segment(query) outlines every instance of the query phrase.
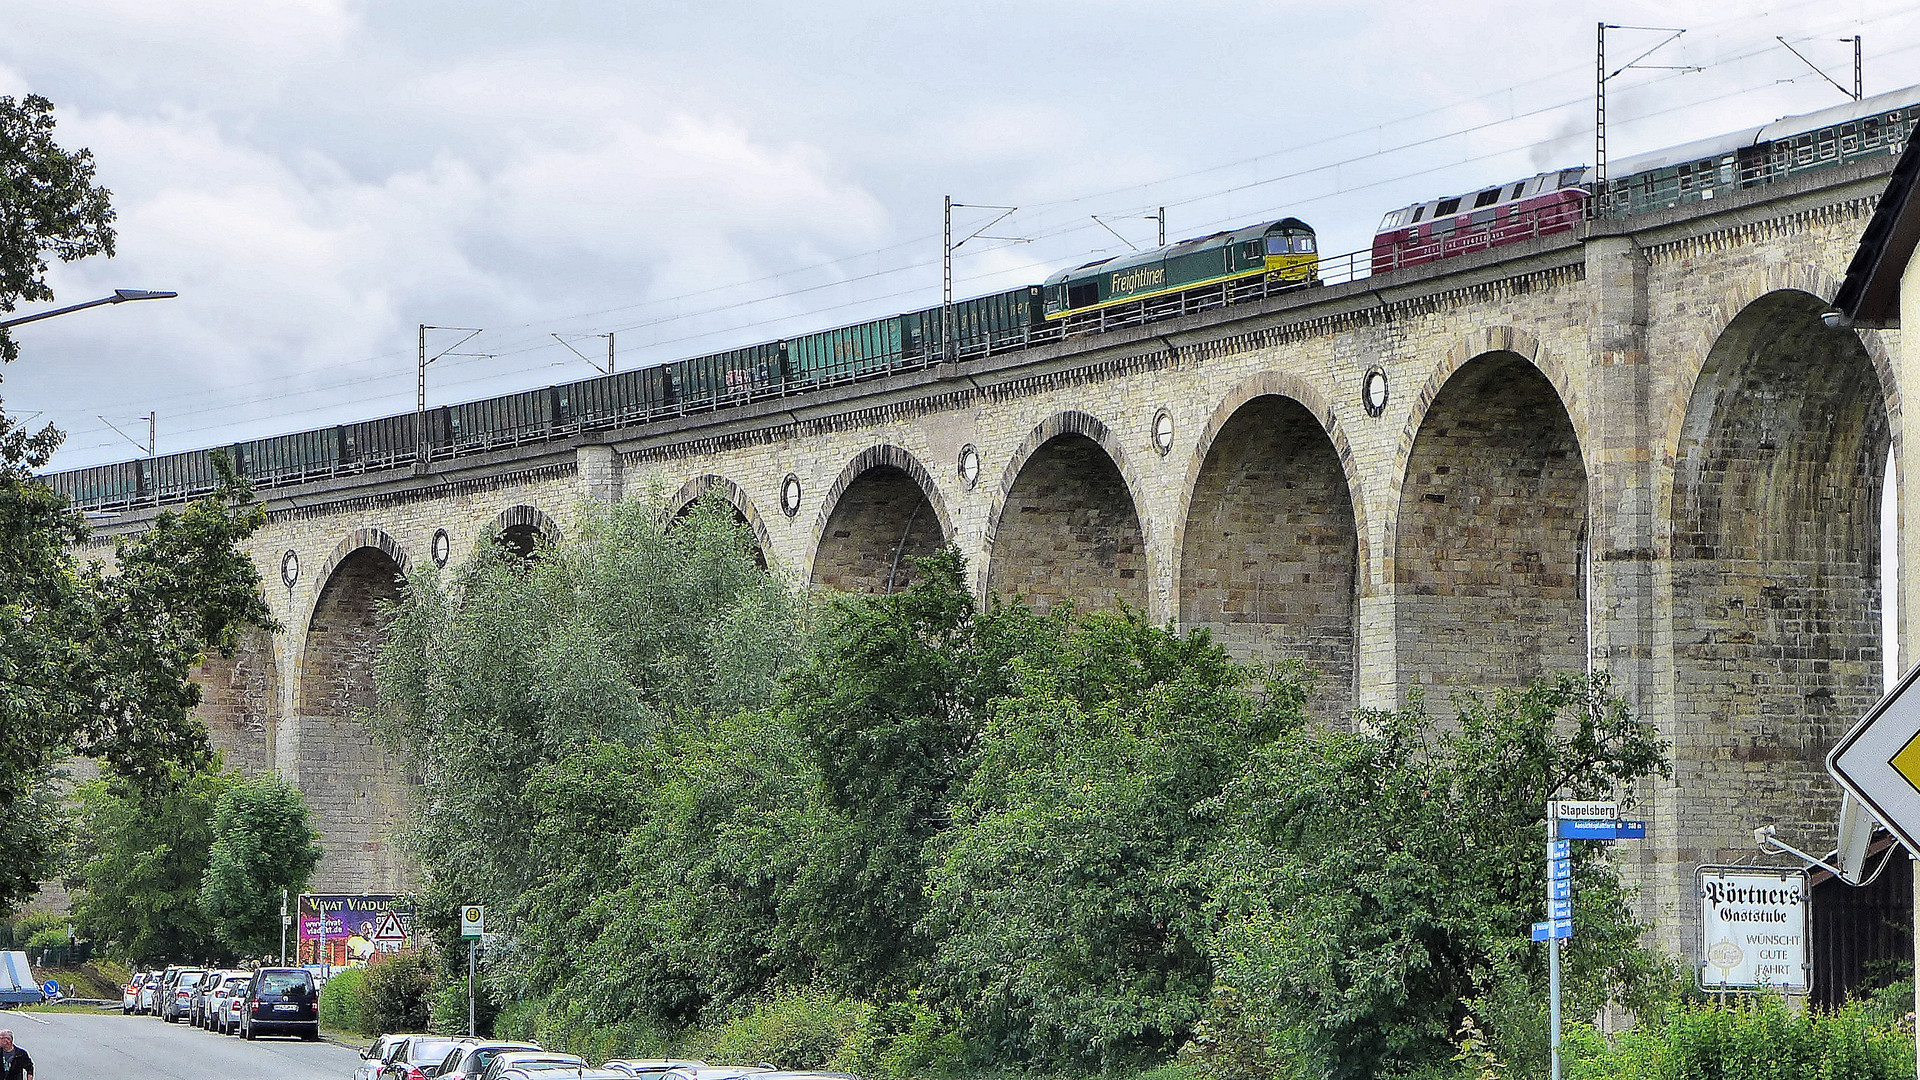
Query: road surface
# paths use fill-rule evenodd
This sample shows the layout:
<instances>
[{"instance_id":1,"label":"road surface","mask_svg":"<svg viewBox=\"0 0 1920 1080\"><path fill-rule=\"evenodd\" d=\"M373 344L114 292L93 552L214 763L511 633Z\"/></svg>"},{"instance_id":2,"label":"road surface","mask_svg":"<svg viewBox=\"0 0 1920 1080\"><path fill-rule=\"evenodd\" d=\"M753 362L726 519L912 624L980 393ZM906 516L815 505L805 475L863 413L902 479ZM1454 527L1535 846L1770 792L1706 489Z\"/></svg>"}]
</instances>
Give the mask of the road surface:
<instances>
[{"instance_id":1,"label":"road surface","mask_svg":"<svg viewBox=\"0 0 1920 1080\"><path fill-rule=\"evenodd\" d=\"M0 1026L14 1031L16 1042L34 1058L37 1080L110 1080L114 1078L154 1078L158 1080L349 1080L360 1061L357 1051L322 1042L311 1043L289 1038L261 1038L249 1043L232 1036L219 1036L182 1023L168 1024L152 1017L123 1016L116 1011L97 1015L62 1013L39 1014L11 1010L0 1012Z\"/></svg>"}]
</instances>

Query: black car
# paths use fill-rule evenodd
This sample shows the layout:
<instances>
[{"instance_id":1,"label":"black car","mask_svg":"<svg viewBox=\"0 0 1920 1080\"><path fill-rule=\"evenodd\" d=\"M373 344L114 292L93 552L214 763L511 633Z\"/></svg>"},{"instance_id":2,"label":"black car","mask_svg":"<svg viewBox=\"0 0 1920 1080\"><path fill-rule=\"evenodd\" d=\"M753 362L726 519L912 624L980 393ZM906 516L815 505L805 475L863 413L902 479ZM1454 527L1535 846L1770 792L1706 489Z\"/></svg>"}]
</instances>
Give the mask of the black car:
<instances>
[{"instance_id":1,"label":"black car","mask_svg":"<svg viewBox=\"0 0 1920 1080\"><path fill-rule=\"evenodd\" d=\"M243 994L239 1020L241 1037L247 1041L266 1034L289 1034L310 1041L319 1039L318 992L312 972L302 968L264 968L255 972Z\"/></svg>"}]
</instances>

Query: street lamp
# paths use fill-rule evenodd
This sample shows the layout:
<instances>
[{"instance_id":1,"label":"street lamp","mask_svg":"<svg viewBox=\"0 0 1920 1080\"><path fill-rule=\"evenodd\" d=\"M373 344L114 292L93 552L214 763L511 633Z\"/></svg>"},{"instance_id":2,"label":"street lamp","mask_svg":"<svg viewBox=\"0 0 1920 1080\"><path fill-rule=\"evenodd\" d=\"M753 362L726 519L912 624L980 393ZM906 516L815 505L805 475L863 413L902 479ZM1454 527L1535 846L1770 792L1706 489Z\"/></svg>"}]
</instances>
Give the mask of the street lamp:
<instances>
[{"instance_id":1,"label":"street lamp","mask_svg":"<svg viewBox=\"0 0 1920 1080\"><path fill-rule=\"evenodd\" d=\"M127 289L119 289L109 296L36 314L0 321L0 331L15 326L106 304L116 304L128 301L173 298L177 296L177 292Z\"/></svg>"}]
</instances>

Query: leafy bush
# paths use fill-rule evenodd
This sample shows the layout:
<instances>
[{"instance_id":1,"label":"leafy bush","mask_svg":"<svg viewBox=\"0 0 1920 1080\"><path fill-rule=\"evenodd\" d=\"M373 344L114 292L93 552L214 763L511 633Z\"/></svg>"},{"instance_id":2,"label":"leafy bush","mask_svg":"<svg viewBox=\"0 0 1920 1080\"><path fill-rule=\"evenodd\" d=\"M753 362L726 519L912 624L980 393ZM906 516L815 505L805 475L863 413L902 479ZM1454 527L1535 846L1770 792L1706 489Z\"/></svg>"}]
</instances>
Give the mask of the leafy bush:
<instances>
[{"instance_id":1,"label":"leafy bush","mask_svg":"<svg viewBox=\"0 0 1920 1080\"><path fill-rule=\"evenodd\" d=\"M633 1020L610 1024L597 1020L588 1004L560 992L543 999L525 999L500 1007L493 1021L493 1037L530 1041L550 1050L574 1054L590 1061L604 1061L611 1058L671 1058L688 1056L681 1043L662 1034L659 1029L643 1021ZM481 1031L488 1030L483 1018Z\"/></svg>"},{"instance_id":2,"label":"leafy bush","mask_svg":"<svg viewBox=\"0 0 1920 1080\"><path fill-rule=\"evenodd\" d=\"M820 1069L840 1065L856 1032L875 1008L870 1004L849 1000L817 988L779 990L745 1014L729 1020L710 1032L703 1048L708 1059L724 1064L755 1064L766 1061L786 1069Z\"/></svg>"},{"instance_id":3,"label":"leafy bush","mask_svg":"<svg viewBox=\"0 0 1920 1080\"><path fill-rule=\"evenodd\" d=\"M326 1028L362 1034L379 1034L366 1028L362 1006L362 986L365 976L365 968L351 968L337 972L325 984L320 993L319 1016L321 1025Z\"/></svg>"},{"instance_id":4,"label":"leafy bush","mask_svg":"<svg viewBox=\"0 0 1920 1080\"><path fill-rule=\"evenodd\" d=\"M366 967L361 992L363 1031L367 1033L412 1032L425 1031L429 1022L429 996L433 988L433 974L425 960L419 953L401 953L385 959L377 959Z\"/></svg>"},{"instance_id":5,"label":"leafy bush","mask_svg":"<svg viewBox=\"0 0 1920 1080\"><path fill-rule=\"evenodd\" d=\"M929 999L961 1016L968 1041L1006 1062L1109 1069L1158 1062L1187 1040L1207 1001L1213 966L1204 949L1211 916L1206 896L1221 819L1211 808L1245 763L1273 740L1300 727L1308 686L1290 671L1277 673L1260 699L1244 692L1252 676L1203 632L1182 638L1150 625L1136 612L1082 617L1053 647L1013 660L1016 689L995 704L953 812L953 824L928 844L935 855L922 930L935 940Z\"/></svg>"},{"instance_id":6,"label":"leafy bush","mask_svg":"<svg viewBox=\"0 0 1920 1080\"><path fill-rule=\"evenodd\" d=\"M1606 1038L1586 1025L1571 1025L1562 1047L1568 1080L1795 1080L1806 1078L1861 1080L1911 1080L1915 1075L1912 1033L1875 1022L1863 1007L1854 1004L1836 1012L1789 1013L1777 998L1769 996L1729 1006L1705 1005L1676 1011L1662 1024L1641 1026Z\"/></svg>"},{"instance_id":7,"label":"leafy bush","mask_svg":"<svg viewBox=\"0 0 1920 1080\"><path fill-rule=\"evenodd\" d=\"M912 1000L871 1007L862 1014L836 1067L864 1076L899 1080L954 1077L968 1064L971 1056L956 1018L940 1013L921 1001Z\"/></svg>"}]
</instances>

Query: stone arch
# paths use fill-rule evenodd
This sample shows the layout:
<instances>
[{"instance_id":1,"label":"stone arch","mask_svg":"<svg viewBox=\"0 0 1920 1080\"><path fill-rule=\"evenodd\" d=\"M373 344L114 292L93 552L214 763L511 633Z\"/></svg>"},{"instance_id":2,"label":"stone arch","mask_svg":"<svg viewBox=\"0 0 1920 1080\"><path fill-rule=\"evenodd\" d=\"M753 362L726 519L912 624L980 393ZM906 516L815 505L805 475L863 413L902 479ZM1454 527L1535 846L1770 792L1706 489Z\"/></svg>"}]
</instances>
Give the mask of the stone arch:
<instances>
[{"instance_id":1,"label":"stone arch","mask_svg":"<svg viewBox=\"0 0 1920 1080\"><path fill-rule=\"evenodd\" d=\"M1753 297L1726 322L1704 353L1671 436L1670 481L1663 499L1671 616L1673 783L1695 805L1745 809L1689 823L1700 848L1743 846L1753 822L1776 822L1789 842L1814 843L1830 833L1836 808L1824 772L1824 756L1839 736L1882 695L1880 497L1895 438L1895 404L1885 367L1864 335L1823 325L1824 299L1805 288L1781 288ZM1810 272L1798 271L1802 284L1816 284Z\"/></svg>"},{"instance_id":2,"label":"stone arch","mask_svg":"<svg viewBox=\"0 0 1920 1080\"><path fill-rule=\"evenodd\" d=\"M1357 603L1365 573L1363 516L1353 486L1352 462L1324 401L1284 373L1262 373L1239 386L1203 428L1175 525L1175 601L1182 628L1204 628L1242 660L1302 660L1321 675L1316 712L1335 721L1350 716L1355 699Z\"/></svg>"},{"instance_id":3,"label":"stone arch","mask_svg":"<svg viewBox=\"0 0 1920 1080\"><path fill-rule=\"evenodd\" d=\"M384 554L398 566L400 577L410 576L411 560L401 544L390 535L377 527L368 527L357 530L341 540L322 564L313 579L324 587L341 561L362 548L372 548Z\"/></svg>"},{"instance_id":4,"label":"stone arch","mask_svg":"<svg viewBox=\"0 0 1920 1080\"><path fill-rule=\"evenodd\" d=\"M532 555L539 542L557 543L563 539L562 531L550 516L537 508L522 503L504 510L496 516L485 535L502 543L510 550L522 556Z\"/></svg>"},{"instance_id":5,"label":"stone arch","mask_svg":"<svg viewBox=\"0 0 1920 1080\"><path fill-rule=\"evenodd\" d=\"M1146 525L1139 512L1143 489L1118 440L1101 421L1083 412L1060 412L1036 427L1022 442L1009 460L987 520L982 592L1026 597L1040 610L1064 600L1086 600L1093 610L1124 603L1144 610L1150 601ZM1007 517L1018 506L1017 517Z\"/></svg>"},{"instance_id":6,"label":"stone arch","mask_svg":"<svg viewBox=\"0 0 1920 1080\"><path fill-rule=\"evenodd\" d=\"M1354 457L1350 441L1331 404L1316 386L1289 372L1264 371L1245 379L1222 400L1198 436L1195 454L1190 460L1173 522L1171 546L1178 561L1184 542L1194 490L1206 459L1220 433L1246 403L1267 395L1293 399L1317 419L1333 446L1350 492L1357 544L1358 588L1361 596L1373 593L1373 582L1368 572L1370 546L1363 478ZM1183 571L1176 561L1175 590L1178 595Z\"/></svg>"},{"instance_id":7,"label":"stone arch","mask_svg":"<svg viewBox=\"0 0 1920 1080\"><path fill-rule=\"evenodd\" d=\"M751 498L736 482L718 475L706 474L689 479L667 500L666 511L669 520L681 516L694 501L710 492L717 494L734 508L738 520L748 526L754 538L757 560L764 566L769 565L773 549L769 530Z\"/></svg>"},{"instance_id":8,"label":"stone arch","mask_svg":"<svg viewBox=\"0 0 1920 1080\"><path fill-rule=\"evenodd\" d=\"M290 756L295 778L309 803L325 854L314 876L314 889L332 892L397 892L413 885L414 871L388 833L406 815L413 793L402 763L379 742L359 719L376 704L372 673L374 657L385 635L379 605L398 599L409 564L396 542L378 529L362 529L336 548L317 577L316 598L305 629L295 701L298 732Z\"/></svg>"},{"instance_id":9,"label":"stone arch","mask_svg":"<svg viewBox=\"0 0 1920 1080\"><path fill-rule=\"evenodd\" d=\"M1665 523L1672 522L1671 501L1674 493L1672 470L1678 457L1692 397L1711 357L1734 320L1768 296L1780 293L1801 293L1813 298L1831 298L1836 294L1841 280L1809 262L1768 263L1755 274L1732 279L1702 314L1685 355L1691 361L1685 381L1667 400L1663 452L1658 462L1663 471L1660 496ZM1897 463L1902 445L1902 395L1887 344L1879 331L1856 330L1852 332L1872 363L1888 415L1892 450Z\"/></svg>"},{"instance_id":10,"label":"stone arch","mask_svg":"<svg viewBox=\"0 0 1920 1080\"><path fill-rule=\"evenodd\" d=\"M954 536L952 523L933 478L924 465L907 450L891 444L877 444L855 456L824 495L813 529L808 579L814 587L844 591L889 593L910 584L911 570L907 557L931 555Z\"/></svg>"},{"instance_id":11,"label":"stone arch","mask_svg":"<svg viewBox=\"0 0 1920 1080\"><path fill-rule=\"evenodd\" d=\"M1552 672L1585 670L1587 656L1587 613L1582 587L1582 542L1588 514L1588 470L1572 409L1535 354L1497 348L1445 366L1451 371L1443 385L1422 394L1414 409L1419 422L1407 441L1390 544L1401 698L1418 689L1428 693L1431 705L1444 711L1449 687L1519 686ZM1527 344L1504 333L1491 340Z\"/></svg>"},{"instance_id":12,"label":"stone arch","mask_svg":"<svg viewBox=\"0 0 1920 1080\"><path fill-rule=\"evenodd\" d=\"M1527 361L1550 383L1573 424L1575 437L1583 449L1589 444L1585 415L1569 365L1556 354L1543 349L1537 339L1523 330L1505 325L1478 328L1456 342L1413 399L1409 415L1400 435L1397 451L1400 467L1395 482L1405 481L1408 456L1435 400L1462 366L1491 353L1510 353ZM1389 536L1387 556L1391 560L1393 544ZM1388 493L1397 502L1399 491Z\"/></svg>"}]
</instances>

